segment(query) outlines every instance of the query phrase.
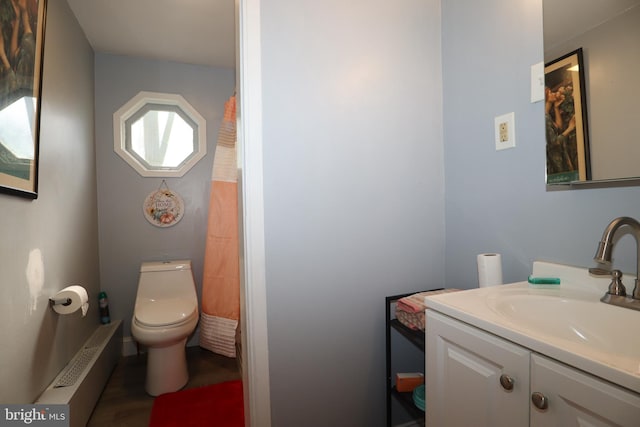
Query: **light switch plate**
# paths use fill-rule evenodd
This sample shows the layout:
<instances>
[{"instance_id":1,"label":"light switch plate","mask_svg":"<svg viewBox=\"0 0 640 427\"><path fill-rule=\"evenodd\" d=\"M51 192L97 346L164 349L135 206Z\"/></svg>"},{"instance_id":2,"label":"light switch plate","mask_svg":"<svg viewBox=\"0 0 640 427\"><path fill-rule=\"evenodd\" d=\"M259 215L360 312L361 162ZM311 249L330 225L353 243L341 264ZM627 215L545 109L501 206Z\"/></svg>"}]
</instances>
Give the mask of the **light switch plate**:
<instances>
[{"instance_id":1,"label":"light switch plate","mask_svg":"<svg viewBox=\"0 0 640 427\"><path fill-rule=\"evenodd\" d=\"M496 150L501 150L515 147L515 115L513 111L509 113L495 117L495 140Z\"/></svg>"},{"instance_id":2,"label":"light switch plate","mask_svg":"<svg viewBox=\"0 0 640 427\"><path fill-rule=\"evenodd\" d=\"M539 102L544 100L545 96L545 84L544 63L540 62L531 66L531 103Z\"/></svg>"}]
</instances>

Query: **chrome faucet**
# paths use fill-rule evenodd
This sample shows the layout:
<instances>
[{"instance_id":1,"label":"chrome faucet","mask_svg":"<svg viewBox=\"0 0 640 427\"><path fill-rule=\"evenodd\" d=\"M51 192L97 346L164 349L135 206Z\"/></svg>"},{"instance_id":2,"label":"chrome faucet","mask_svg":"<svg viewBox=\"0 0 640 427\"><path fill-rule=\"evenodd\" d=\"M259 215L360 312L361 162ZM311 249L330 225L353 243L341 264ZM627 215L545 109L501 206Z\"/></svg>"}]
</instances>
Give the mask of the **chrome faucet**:
<instances>
[{"instance_id":1,"label":"chrome faucet","mask_svg":"<svg viewBox=\"0 0 640 427\"><path fill-rule=\"evenodd\" d=\"M611 275L613 279L608 291L600 301L608 303L638 310L640 310L640 222L630 217L618 217L609 223L605 230L599 243L598 248L594 260L601 264L611 265L614 240L619 233L630 232L634 237L636 241L637 269L636 278L631 298L627 298L625 289L621 281L622 274L617 270L609 271L595 268L588 270L593 274L600 275L604 274Z\"/></svg>"}]
</instances>

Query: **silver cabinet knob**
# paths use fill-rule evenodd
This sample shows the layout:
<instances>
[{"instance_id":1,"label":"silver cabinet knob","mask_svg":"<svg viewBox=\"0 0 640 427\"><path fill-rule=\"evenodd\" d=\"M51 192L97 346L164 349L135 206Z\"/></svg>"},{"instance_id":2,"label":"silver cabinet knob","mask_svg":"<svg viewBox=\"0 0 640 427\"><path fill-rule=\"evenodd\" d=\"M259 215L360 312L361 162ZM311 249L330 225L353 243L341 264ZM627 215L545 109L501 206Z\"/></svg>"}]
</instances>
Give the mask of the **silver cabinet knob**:
<instances>
[{"instance_id":1,"label":"silver cabinet knob","mask_svg":"<svg viewBox=\"0 0 640 427\"><path fill-rule=\"evenodd\" d=\"M508 375L503 373L500 377L500 383L503 388L507 391L509 391L513 390L514 386L514 379Z\"/></svg>"},{"instance_id":2,"label":"silver cabinet knob","mask_svg":"<svg viewBox=\"0 0 640 427\"><path fill-rule=\"evenodd\" d=\"M548 398L543 394L539 392L533 392L531 396L531 398L533 405L537 408L541 410L546 410L548 407Z\"/></svg>"}]
</instances>

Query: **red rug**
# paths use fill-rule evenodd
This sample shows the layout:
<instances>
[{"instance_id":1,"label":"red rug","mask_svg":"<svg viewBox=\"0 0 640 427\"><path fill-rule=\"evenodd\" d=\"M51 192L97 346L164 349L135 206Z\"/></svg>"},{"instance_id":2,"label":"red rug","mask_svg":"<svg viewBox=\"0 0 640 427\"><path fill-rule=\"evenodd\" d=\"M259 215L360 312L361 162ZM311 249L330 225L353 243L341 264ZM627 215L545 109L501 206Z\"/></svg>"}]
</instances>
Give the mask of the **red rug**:
<instances>
[{"instance_id":1,"label":"red rug","mask_svg":"<svg viewBox=\"0 0 640 427\"><path fill-rule=\"evenodd\" d=\"M244 427L244 414L242 384L240 380L227 382L160 395L154 400L149 427Z\"/></svg>"}]
</instances>

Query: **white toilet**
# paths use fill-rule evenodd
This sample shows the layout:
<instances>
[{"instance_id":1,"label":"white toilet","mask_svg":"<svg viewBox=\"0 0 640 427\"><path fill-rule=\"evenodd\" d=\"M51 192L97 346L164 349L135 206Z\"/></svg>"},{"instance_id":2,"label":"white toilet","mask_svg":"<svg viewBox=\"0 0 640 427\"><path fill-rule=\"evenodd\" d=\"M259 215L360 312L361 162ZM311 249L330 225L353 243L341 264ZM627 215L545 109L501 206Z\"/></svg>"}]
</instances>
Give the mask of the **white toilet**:
<instances>
[{"instance_id":1,"label":"white toilet","mask_svg":"<svg viewBox=\"0 0 640 427\"><path fill-rule=\"evenodd\" d=\"M197 295L190 260L151 262L142 263L140 273L131 331L133 336L138 343L146 346L148 352L146 382L146 390L149 395L156 396L165 393L177 391L186 385L188 377L185 349L187 338L194 331L199 317Z\"/></svg>"}]
</instances>

